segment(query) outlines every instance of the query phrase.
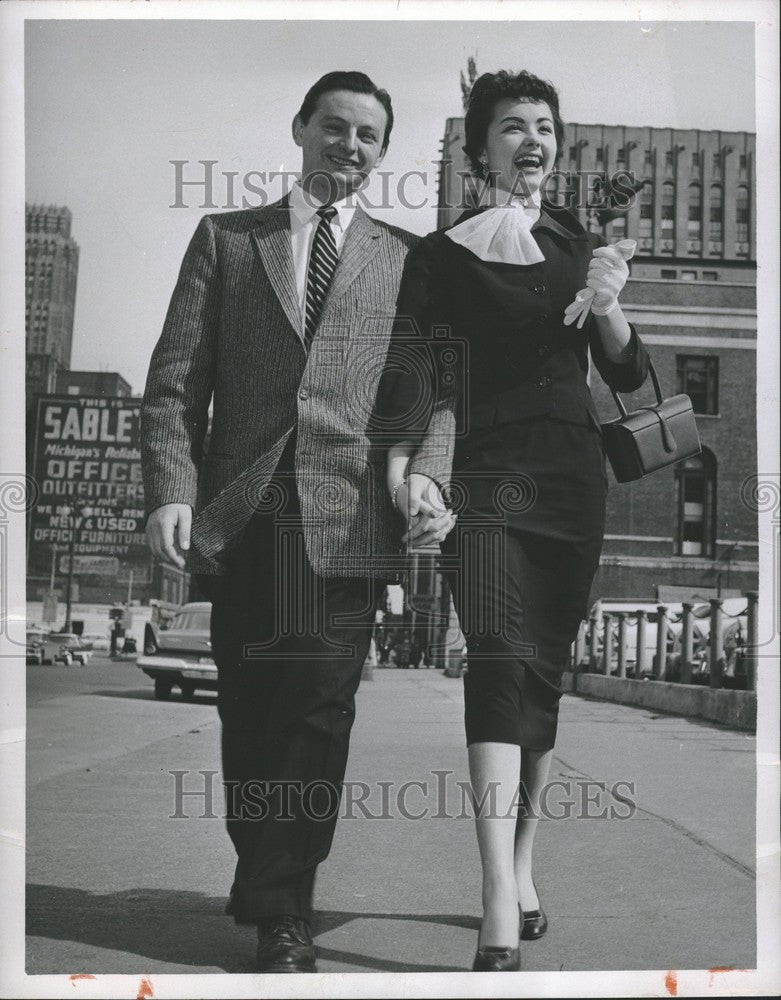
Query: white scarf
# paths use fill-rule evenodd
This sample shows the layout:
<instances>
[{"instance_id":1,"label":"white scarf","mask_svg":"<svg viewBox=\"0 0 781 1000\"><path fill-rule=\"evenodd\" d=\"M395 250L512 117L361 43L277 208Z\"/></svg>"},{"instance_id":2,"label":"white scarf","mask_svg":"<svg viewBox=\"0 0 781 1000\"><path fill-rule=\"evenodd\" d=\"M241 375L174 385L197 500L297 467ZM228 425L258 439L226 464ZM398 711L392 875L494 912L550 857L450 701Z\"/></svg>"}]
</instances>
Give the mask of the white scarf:
<instances>
[{"instance_id":1,"label":"white scarf","mask_svg":"<svg viewBox=\"0 0 781 1000\"><path fill-rule=\"evenodd\" d=\"M483 261L525 265L543 262L545 258L531 232L533 221L526 213L522 204L516 199L505 205L492 207L466 220L447 231L446 235L454 242L465 247Z\"/></svg>"}]
</instances>

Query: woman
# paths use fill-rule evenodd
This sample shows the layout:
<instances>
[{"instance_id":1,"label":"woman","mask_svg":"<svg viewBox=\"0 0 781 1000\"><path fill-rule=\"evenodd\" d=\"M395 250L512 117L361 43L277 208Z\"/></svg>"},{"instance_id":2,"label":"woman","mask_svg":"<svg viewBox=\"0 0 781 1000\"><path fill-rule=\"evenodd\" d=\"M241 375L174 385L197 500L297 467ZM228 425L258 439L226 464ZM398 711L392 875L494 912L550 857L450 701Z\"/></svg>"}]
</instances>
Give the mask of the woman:
<instances>
[{"instance_id":1,"label":"woman","mask_svg":"<svg viewBox=\"0 0 781 1000\"><path fill-rule=\"evenodd\" d=\"M464 679L466 733L471 781L477 805L476 829L483 874L483 915L473 969L510 971L520 968L519 940L540 937L548 926L531 871L540 794L547 780L556 735L561 677L587 603L603 540L607 480L599 420L587 385L588 349L604 381L623 393L640 388L647 374L647 353L616 301L629 272L618 252L584 229L569 211L540 203L540 186L553 168L564 138L555 87L526 72L483 74L473 86L465 121L466 147L473 172L487 182L487 206L463 214L454 227L430 234L409 256L399 300L397 330L380 389L377 408L385 426L397 428L388 456L388 487L399 512L409 521L408 540L443 541L443 562L468 648L468 670ZM451 489L458 515L458 529L444 535L440 486L449 480L448 464L455 430ZM591 314L581 328L571 324L570 304L584 287L592 290ZM424 357L437 347L436 401L427 405ZM418 347L398 334L411 319L423 339ZM448 355L431 329L450 328Z\"/></svg>"}]
</instances>

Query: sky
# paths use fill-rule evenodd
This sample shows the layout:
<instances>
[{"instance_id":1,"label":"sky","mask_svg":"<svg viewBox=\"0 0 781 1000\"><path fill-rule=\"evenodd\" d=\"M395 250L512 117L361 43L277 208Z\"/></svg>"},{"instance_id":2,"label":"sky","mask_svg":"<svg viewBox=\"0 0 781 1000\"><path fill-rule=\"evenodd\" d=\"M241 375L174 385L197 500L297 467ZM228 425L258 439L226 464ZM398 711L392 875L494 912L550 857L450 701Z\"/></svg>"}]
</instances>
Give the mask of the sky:
<instances>
[{"instance_id":1,"label":"sky","mask_svg":"<svg viewBox=\"0 0 781 1000\"><path fill-rule=\"evenodd\" d=\"M436 227L435 169L446 118L462 115L459 74L472 54L479 71L525 68L552 81L559 90L564 121L658 127L755 131L753 25L748 22L319 21L27 20L25 35L26 201L69 206L73 214L72 234L81 248L71 368L119 371L140 394L188 239L205 211L198 189L185 189L185 207L176 208L174 160L185 160L184 179L203 177L198 161L214 159L214 203L229 208L223 172L237 171L236 196L248 193L241 180L250 171L296 171L301 157L290 135L290 124L308 87L322 74L336 68L362 70L392 94L396 123L382 168L397 175L409 170L427 170L431 181L411 188L413 195L426 197L430 207L372 213L421 234ZM377 187L367 193L376 201Z\"/></svg>"}]
</instances>

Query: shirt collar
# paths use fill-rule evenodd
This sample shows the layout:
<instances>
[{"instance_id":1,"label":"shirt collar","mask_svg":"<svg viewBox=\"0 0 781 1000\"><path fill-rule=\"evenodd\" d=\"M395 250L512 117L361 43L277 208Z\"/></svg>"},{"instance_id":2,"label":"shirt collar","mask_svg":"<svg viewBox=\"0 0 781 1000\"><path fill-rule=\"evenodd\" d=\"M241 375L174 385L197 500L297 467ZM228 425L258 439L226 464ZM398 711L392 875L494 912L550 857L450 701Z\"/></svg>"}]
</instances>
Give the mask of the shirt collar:
<instances>
[{"instance_id":1,"label":"shirt collar","mask_svg":"<svg viewBox=\"0 0 781 1000\"><path fill-rule=\"evenodd\" d=\"M310 194L304 192L299 182L290 189L289 204L291 212L299 224L303 226L311 222L321 205L314 200ZM332 221L331 225L337 225L345 232L352 221L357 206L354 201L350 203L349 196L333 203L333 207L337 210L337 214Z\"/></svg>"},{"instance_id":2,"label":"shirt collar","mask_svg":"<svg viewBox=\"0 0 781 1000\"><path fill-rule=\"evenodd\" d=\"M532 223L531 232L533 233L539 229L545 229L569 241L588 240L588 234L575 216L565 208L558 208L544 201L540 207L540 214L538 219ZM478 208L467 209L452 225L456 225L490 208L490 206L483 205ZM448 225L448 229L453 227Z\"/></svg>"}]
</instances>

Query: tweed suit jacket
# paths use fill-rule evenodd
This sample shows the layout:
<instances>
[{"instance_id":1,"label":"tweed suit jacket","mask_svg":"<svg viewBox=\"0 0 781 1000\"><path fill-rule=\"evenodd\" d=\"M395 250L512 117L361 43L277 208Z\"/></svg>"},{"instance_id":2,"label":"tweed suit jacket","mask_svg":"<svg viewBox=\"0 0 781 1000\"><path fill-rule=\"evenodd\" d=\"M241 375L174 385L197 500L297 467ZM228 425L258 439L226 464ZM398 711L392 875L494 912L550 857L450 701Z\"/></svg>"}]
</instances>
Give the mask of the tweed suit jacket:
<instances>
[{"instance_id":1,"label":"tweed suit jacket","mask_svg":"<svg viewBox=\"0 0 781 1000\"><path fill-rule=\"evenodd\" d=\"M325 576L389 576L401 567L401 520L392 507L385 486L385 454L372 445L367 431L390 337L404 259L419 237L370 217L357 207L347 233L310 352L304 346L292 256L287 198L261 209L204 216L199 224L184 258L160 339L153 352L141 412L142 456L146 513L168 502L189 504L194 512L188 568L196 573L225 573L225 557L256 510L281 507L283 497L266 488L293 429L297 428L295 467L307 555L315 572ZM210 402L214 409L208 448L203 452Z\"/></svg>"}]
</instances>

